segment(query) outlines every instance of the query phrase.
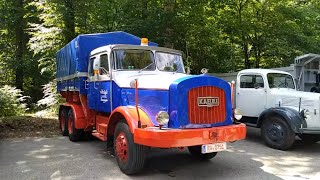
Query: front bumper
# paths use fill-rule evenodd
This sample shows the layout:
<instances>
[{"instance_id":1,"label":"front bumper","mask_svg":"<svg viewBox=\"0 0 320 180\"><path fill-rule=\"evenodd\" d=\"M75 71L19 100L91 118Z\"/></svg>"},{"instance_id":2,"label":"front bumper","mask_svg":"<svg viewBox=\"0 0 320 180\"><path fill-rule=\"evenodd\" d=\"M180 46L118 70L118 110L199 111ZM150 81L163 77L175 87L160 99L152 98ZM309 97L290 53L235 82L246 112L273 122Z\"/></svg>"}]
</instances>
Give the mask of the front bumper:
<instances>
[{"instance_id":1,"label":"front bumper","mask_svg":"<svg viewBox=\"0 0 320 180\"><path fill-rule=\"evenodd\" d=\"M134 141L135 143L151 147L166 148L183 147L192 146L222 142L230 142L245 139L246 135L246 126L243 124L232 124L234 125L215 127L210 128L192 129L160 129L155 127L149 128L136 128L134 131Z\"/></svg>"}]
</instances>

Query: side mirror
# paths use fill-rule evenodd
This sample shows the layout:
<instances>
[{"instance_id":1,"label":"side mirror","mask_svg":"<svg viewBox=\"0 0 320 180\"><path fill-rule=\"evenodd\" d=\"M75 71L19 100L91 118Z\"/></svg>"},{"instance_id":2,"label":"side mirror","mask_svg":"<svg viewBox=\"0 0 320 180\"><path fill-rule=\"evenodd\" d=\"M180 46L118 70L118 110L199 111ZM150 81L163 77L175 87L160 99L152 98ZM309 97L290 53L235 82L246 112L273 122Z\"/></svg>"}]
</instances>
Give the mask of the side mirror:
<instances>
[{"instance_id":1,"label":"side mirror","mask_svg":"<svg viewBox=\"0 0 320 180\"><path fill-rule=\"evenodd\" d=\"M100 67L100 59L101 58L97 57L94 59L93 66L93 70L95 71L99 71Z\"/></svg>"},{"instance_id":2,"label":"side mirror","mask_svg":"<svg viewBox=\"0 0 320 180\"><path fill-rule=\"evenodd\" d=\"M186 74L190 74L191 72L191 71L190 67L186 67L185 70L186 70Z\"/></svg>"}]
</instances>

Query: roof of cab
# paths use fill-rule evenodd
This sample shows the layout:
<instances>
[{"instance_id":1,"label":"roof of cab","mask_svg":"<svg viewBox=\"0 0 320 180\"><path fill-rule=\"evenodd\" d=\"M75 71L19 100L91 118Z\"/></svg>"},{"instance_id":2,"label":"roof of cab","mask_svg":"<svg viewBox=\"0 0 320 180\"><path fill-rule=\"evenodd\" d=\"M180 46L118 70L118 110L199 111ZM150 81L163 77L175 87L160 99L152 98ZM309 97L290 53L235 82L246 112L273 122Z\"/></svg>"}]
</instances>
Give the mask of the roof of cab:
<instances>
[{"instance_id":1,"label":"roof of cab","mask_svg":"<svg viewBox=\"0 0 320 180\"><path fill-rule=\"evenodd\" d=\"M256 73L266 75L269 73L278 73L292 75L289 73L284 71L269 69L247 69L239 71L238 75L239 74L258 74Z\"/></svg>"},{"instance_id":2,"label":"roof of cab","mask_svg":"<svg viewBox=\"0 0 320 180\"><path fill-rule=\"evenodd\" d=\"M182 52L178 50L162 47L154 46L150 46L132 45L128 45L116 44L114 45L109 45L100 47L93 50L90 54L90 56L103 52L110 51L112 49L137 49L150 50L154 50L164 52L174 53L178 54L182 54Z\"/></svg>"}]
</instances>

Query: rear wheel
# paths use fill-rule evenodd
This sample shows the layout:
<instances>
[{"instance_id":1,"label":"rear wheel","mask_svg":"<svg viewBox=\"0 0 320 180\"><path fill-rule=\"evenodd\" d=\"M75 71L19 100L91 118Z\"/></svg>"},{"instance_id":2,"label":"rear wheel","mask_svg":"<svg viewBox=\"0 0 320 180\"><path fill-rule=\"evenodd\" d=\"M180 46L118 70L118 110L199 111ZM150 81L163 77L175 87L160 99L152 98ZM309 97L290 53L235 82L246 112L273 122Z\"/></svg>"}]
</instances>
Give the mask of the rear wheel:
<instances>
[{"instance_id":1,"label":"rear wheel","mask_svg":"<svg viewBox=\"0 0 320 180\"><path fill-rule=\"evenodd\" d=\"M287 122L280 117L276 116L269 117L271 118L266 119L262 122L261 133L262 137L267 145L272 148L282 150L286 150L292 147L293 144L295 140L295 133L287 123Z\"/></svg>"},{"instance_id":2,"label":"rear wheel","mask_svg":"<svg viewBox=\"0 0 320 180\"><path fill-rule=\"evenodd\" d=\"M61 133L63 136L67 136L68 134L68 125L67 118L68 120L67 113L67 109L65 107L61 107L59 110L59 125Z\"/></svg>"},{"instance_id":3,"label":"rear wheel","mask_svg":"<svg viewBox=\"0 0 320 180\"><path fill-rule=\"evenodd\" d=\"M201 153L201 145L199 146L192 146L188 147L188 149L191 155L196 158L202 160L207 160L211 159L216 156L217 152L208 153L204 154Z\"/></svg>"},{"instance_id":4,"label":"rear wheel","mask_svg":"<svg viewBox=\"0 0 320 180\"><path fill-rule=\"evenodd\" d=\"M302 134L300 135L299 136L299 137L304 143L309 144L313 144L318 142L319 140L320 142L320 135L308 134Z\"/></svg>"},{"instance_id":5,"label":"rear wheel","mask_svg":"<svg viewBox=\"0 0 320 180\"><path fill-rule=\"evenodd\" d=\"M119 167L122 172L129 175L129 174L133 174L138 172L143 168L145 160L145 147L141 145L137 144L135 144L133 140L133 136L129 130L129 128L127 124L123 122L119 122L116 127L115 129L114 140L114 149L117 162Z\"/></svg>"},{"instance_id":6,"label":"rear wheel","mask_svg":"<svg viewBox=\"0 0 320 180\"><path fill-rule=\"evenodd\" d=\"M72 142L78 141L80 140L82 131L80 129L76 129L75 126L75 121L74 117L73 110L71 109L68 114L68 129L69 137L70 141L74 141Z\"/></svg>"}]
</instances>

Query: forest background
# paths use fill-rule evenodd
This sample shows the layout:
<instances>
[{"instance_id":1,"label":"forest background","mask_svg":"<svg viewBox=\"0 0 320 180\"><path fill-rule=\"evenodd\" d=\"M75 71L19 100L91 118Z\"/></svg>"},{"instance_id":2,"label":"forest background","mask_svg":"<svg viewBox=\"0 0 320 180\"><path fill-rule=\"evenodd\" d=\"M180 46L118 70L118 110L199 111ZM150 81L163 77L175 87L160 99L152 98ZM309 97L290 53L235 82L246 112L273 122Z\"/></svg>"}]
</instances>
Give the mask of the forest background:
<instances>
[{"instance_id":1,"label":"forest background","mask_svg":"<svg viewBox=\"0 0 320 180\"><path fill-rule=\"evenodd\" d=\"M314 0L89 0L0 0L0 99L6 95L10 98L17 97L15 101L24 101L30 110L38 109L42 105L50 105L56 102L54 79L55 79L55 53L79 34L96 33L115 31L125 31L140 37L145 37L161 46L178 49L184 52L184 63L191 68L193 74L198 74L203 67L208 68L210 73L232 72L247 68L271 68L291 65L295 57L307 53L320 53L320 0ZM11 108L20 107L19 103Z\"/></svg>"}]
</instances>

